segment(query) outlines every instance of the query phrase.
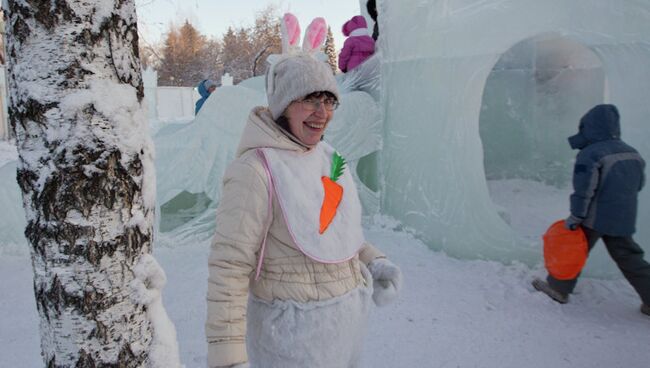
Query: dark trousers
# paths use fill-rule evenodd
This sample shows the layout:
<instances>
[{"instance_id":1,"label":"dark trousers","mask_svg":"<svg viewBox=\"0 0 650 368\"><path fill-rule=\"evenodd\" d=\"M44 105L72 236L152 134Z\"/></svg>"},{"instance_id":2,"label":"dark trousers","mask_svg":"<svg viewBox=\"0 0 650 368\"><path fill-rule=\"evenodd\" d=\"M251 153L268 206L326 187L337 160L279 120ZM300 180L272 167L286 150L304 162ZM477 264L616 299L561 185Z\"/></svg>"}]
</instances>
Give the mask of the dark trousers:
<instances>
[{"instance_id":1,"label":"dark trousers","mask_svg":"<svg viewBox=\"0 0 650 368\"><path fill-rule=\"evenodd\" d=\"M622 272L624 276L637 292L646 305L650 305L650 264L644 260L644 252L640 246L635 242L631 236L620 237L601 234L590 228L582 227L588 240L588 249L590 251L599 239L602 238L610 255ZM548 274L547 280L550 286L555 290L565 294L569 294L574 290L579 276L571 280L558 280Z\"/></svg>"}]
</instances>

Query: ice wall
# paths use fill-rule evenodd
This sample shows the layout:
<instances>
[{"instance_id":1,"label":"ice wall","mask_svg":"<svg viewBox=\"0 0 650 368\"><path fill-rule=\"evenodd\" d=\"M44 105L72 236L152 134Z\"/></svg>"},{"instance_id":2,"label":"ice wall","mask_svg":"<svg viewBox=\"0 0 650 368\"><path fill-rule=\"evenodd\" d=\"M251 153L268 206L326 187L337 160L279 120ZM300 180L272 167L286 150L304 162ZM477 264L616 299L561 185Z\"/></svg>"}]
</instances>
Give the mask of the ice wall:
<instances>
[{"instance_id":1,"label":"ice wall","mask_svg":"<svg viewBox=\"0 0 650 368\"><path fill-rule=\"evenodd\" d=\"M192 123L169 125L161 129L154 138L156 149L157 193L159 203L164 204L183 191L194 193L205 193L211 199L218 198L222 176L228 163L233 159L248 114L253 107L265 103L265 96L251 89L231 86L219 88L208 98Z\"/></svg>"},{"instance_id":2,"label":"ice wall","mask_svg":"<svg viewBox=\"0 0 650 368\"><path fill-rule=\"evenodd\" d=\"M483 145L485 172L487 180L522 179L532 180L563 188L570 185L574 154L565 140L557 137L567 137L576 133L576 123L589 108L604 101L605 91L605 78L600 59L587 47L557 35L547 34L520 42L504 53L489 74L484 90L479 122L480 137Z\"/></svg>"},{"instance_id":3,"label":"ice wall","mask_svg":"<svg viewBox=\"0 0 650 368\"><path fill-rule=\"evenodd\" d=\"M650 160L650 139L646 122L650 109L647 99L650 94L650 2L634 0L622 1L566 0L413 0L391 1L379 0L379 47L382 53L382 101L385 117L385 146L382 157L386 185L382 201L384 210L415 229L428 244L458 257L496 259L506 261L517 260L532 264L540 261L539 245L524 241L497 214L487 189L484 150L479 123L487 82L499 60L517 44L549 35L582 45L592 51L602 66L606 87L596 91L620 107L623 138L639 149L643 156ZM642 225L650 221L650 189L641 193L638 240L649 250L650 230ZM490 90L492 95L515 93L517 88L537 88L540 84L534 81L523 85L517 81L508 82L505 77L496 80L502 85ZM611 263L602 252L589 261L588 273L602 275L612 270ZM553 134L550 128L541 141L552 141L550 147L563 147L566 141L566 129ZM562 117L567 125L577 115L572 106ZM533 113L525 113L525 123L542 119ZM517 139L516 122L511 120L512 140ZM566 168L567 162L563 152L558 161ZM510 156L516 156L527 150L521 146L519 154L515 149ZM598 84L596 73L592 74L594 84ZM611 265L604 272L603 264Z\"/></svg>"},{"instance_id":4,"label":"ice wall","mask_svg":"<svg viewBox=\"0 0 650 368\"><path fill-rule=\"evenodd\" d=\"M159 130L154 138L156 153L157 201L161 216L159 229L167 231L186 223L186 228L177 230L186 236L206 236L214 227L214 214L221 187L221 179L229 162L234 158L239 139L249 112L253 107L265 103L265 96L257 91L245 87L227 86L216 89L206 101L194 120L189 123L173 124L168 125ZM204 212L210 212L212 218Z\"/></svg>"}]
</instances>

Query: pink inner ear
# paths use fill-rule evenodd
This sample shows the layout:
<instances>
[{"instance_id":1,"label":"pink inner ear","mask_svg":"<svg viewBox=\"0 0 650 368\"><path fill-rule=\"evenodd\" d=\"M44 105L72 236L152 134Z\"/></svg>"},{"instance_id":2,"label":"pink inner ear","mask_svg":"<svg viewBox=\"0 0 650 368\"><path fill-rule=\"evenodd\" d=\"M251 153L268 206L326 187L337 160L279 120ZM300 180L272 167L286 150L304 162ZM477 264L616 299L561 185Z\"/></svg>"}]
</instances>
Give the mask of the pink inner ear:
<instances>
[{"instance_id":1,"label":"pink inner ear","mask_svg":"<svg viewBox=\"0 0 650 368\"><path fill-rule=\"evenodd\" d=\"M290 13L286 13L283 18L286 28L288 36L289 45L295 45L299 40L300 32L300 28L299 23L297 19L294 15Z\"/></svg>"},{"instance_id":2,"label":"pink inner ear","mask_svg":"<svg viewBox=\"0 0 650 368\"><path fill-rule=\"evenodd\" d=\"M312 50L319 46L322 42L326 36L327 30L326 22L323 18L319 17L314 19L308 28L308 32L307 37Z\"/></svg>"}]
</instances>

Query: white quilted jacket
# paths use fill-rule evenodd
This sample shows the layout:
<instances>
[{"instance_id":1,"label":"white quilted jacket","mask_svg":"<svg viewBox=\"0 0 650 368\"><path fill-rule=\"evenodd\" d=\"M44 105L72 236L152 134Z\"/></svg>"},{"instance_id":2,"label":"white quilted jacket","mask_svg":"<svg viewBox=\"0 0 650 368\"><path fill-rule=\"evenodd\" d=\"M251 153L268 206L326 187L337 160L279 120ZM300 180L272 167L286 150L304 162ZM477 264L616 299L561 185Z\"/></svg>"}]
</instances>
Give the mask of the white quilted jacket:
<instances>
[{"instance_id":1,"label":"white quilted jacket","mask_svg":"<svg viewBox=\"0 0 650 368\"><path fill-rule=\"evenodd\" d=\"M372 245L366 244L357 256L348 261L336 264L317 263L300 252L290 236L279 205L274 194L272 208L272 221L267 238L261 273L258 280L254 280L258 257L268 214L268 184L265 169L254 149L261 147L268 147L304 151L311 148L302 144L281 128L274 122L268 109L259 107L251 111L235 158L224 174L222 193L216 217L217 224L209 258L206 335L208 343L208 362L210 367L226 366L248 361L245 341L248 292L265 301L282 300L291 300L302 303L325 300L342 295L365 284L360 267L383 255Z\"/></svg>"}]
</instances>

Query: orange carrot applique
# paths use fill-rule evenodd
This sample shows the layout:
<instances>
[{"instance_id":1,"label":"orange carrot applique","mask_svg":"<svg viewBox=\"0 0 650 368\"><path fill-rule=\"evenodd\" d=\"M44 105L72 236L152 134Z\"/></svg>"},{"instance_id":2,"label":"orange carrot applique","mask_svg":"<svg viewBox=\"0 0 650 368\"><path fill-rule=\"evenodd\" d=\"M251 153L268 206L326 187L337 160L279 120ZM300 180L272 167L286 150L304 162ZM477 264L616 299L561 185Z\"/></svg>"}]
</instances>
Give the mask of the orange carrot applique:
<instances>
[{"instance_id":1,"label":"orange carrot applique","mask_svg":"<svg viewBox=\"0 0 650 368\"><path fill-rule=\"evenodd\" d=\"M346 163L343 157L336 152L333 153L331 166L330 177L324 176L321 177L324 189L324 197L320 213L320 226L319 233L323 234L332 221L342 198L343 192L343 187L336 182L342 174L345 168Z\"/></svg>"}]
</instances>

